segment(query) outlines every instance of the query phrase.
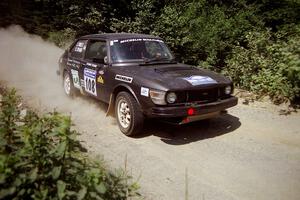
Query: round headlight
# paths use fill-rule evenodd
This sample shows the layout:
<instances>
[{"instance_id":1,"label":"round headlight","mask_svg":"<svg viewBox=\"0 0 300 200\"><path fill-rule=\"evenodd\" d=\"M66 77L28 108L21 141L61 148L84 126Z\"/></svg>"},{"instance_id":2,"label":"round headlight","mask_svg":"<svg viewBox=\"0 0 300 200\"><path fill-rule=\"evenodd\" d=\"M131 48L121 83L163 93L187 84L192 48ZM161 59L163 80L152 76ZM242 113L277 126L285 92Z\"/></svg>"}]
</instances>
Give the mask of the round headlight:
<instances>
[{"instance_id":1,"label":"round headlight","mask_svg":"<svg viewBox=\"0 0 300 200\"><path fill-rule=\"evenodd\" d=\"M177 97L175 93L174 92L170 92L169 94L168 92L166 99L168 103L174 103L176 101Z\"/></svg>"},{"instance_id":2,"label":"round headlight","mask_svg":"<svg viewBox=\"0 0 300 200\"><path fill-rule=\"evenodd\" d=\"M225 94L227 94L227 95L231 93L231 86L226 86L225 88L225 92L224 90Z\"/></svg>"}]
</instances>

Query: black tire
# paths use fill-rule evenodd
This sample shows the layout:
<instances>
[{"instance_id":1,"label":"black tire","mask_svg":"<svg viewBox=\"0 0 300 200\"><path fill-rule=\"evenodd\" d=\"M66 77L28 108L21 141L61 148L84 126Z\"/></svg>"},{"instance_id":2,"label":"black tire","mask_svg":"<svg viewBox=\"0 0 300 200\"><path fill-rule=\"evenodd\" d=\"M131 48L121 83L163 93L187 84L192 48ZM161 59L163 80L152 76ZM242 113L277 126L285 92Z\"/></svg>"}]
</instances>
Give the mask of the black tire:
<instances>
[{"instance_id":1,"label":"black tire","mask_svg":"<svg viewBox=\"0 0 300 200\"><path fill-rule=\"evenodd\" d=\"M130 94L126 92L119 92L116 98L115 105L115 116L117 120L119 128L120 128L121 132L128 136L131 136L136 135L142 131L144 122L144 116L140 108L140 107L134 97ZM126 121L128 113L126 111L122 112L121 113L121 109L122 105L126 105L125 106L124 110L129 109L130 121L127 126L128 127L124 126L128 121L129 120ZM124 120L124 115L126 116L125 118Z\"/></svg>"},{"instance_id":2,"label":"black tire","mask_svg":"<svg viewBox=\"0 0 300 200\"><path fill-rule=\"evenodd\" d=\"M70 75L66 70L63 75L63 87L64 91L67 96L72 98L73 97L76 95L76 89L74 87L72 79ZM69 87L69 89L65 88L68 87ZM66 85L70 84L69 85L69 86ZM70 83L67 83L68 82Z\"/></svg>"}]
</instances>

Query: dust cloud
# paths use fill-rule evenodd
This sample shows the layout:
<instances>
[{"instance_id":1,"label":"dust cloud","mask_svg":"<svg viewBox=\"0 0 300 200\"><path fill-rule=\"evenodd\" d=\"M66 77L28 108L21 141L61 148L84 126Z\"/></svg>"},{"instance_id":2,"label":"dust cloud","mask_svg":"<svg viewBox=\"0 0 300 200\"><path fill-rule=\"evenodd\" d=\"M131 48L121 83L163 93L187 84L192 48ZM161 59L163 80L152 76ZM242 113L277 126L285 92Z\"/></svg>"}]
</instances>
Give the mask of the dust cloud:
<instances>
[{"instance_id":1,"label":"dust cloud","mask_svg":"<svg viewBox=\"0 0 300 200\"><path fill-rule=\"evenodd\" d=\"M59 57L63 51L52 44L44 41L39 37L34 35L30 35L23 31L23 29L19 26L12 26L6 29L0 29L0 76L2 81L4 80L10 85L22 90L24 87L29 89L33 92L38 92L44 95L49 95L49 92L52 92L58 89L59 80L55 73L57 66L57 62Z\"/></svg>"},{"instance_id":2,"label":"dust cloud","mask_svg":"<svg viewBox=\"0 0 300 200\"><path fill-rule=\"evenodd\" d=\"M14 25L9 27L6 29L0 29L0 81L5 85L9 87L15 87L29 105L34 108L44 111L51 111L56 110L67 113L72 113L72 117L75 118L85 116L88 118L92 116L96 117L97 115L99 122L105 118L105 109L96 103L83 98L70 99L64 94L61 79L56 73L58 66L58 61L64 50L57 47L53 44L44 40L39 36L28 34L19 26Z\"/></svg>"},{"instance_id":3,"label":"dust cloud","mask_svg":"<svg viewBox=\"0 0 300 200\"><path fill-rule=\"evenodd\" d=\"M8 28L0 30L0 74L1 79L6 81L14 86L20 87L21 90L24 87L29 87L33 91L40 92L46 94L50 91L58 89L58 82L59 80L55 73L57 66L57 62L59 57L63 51L52 44L44 41L39 36L30 35L23 31L20 26L12 26Z\"/></svg>"}]
</instances>

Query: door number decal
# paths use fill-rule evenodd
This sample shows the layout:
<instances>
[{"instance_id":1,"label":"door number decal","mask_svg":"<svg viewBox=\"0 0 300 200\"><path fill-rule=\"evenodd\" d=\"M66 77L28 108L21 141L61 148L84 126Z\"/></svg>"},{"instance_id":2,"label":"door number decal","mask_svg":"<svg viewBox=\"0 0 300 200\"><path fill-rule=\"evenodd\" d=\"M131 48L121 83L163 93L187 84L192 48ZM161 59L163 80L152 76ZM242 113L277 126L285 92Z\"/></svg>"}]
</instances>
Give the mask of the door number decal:
<instances>
[{"instance_id":1,"label":"door number decal","mask_svg":"<svg viewBox=\"0 0 300 200\"><path fill-rule=\"evenodd\" d=\"M85 91L95 96L97 96L96 85L96 71L91 69L85 68L84 71L84 83Z\"/></svg>"},{"instance_id":2,"label":"door number decal","mask_svg":"<svg viewBox=\"0 0 300 200\"><path fill-rule=\"evenodd\" d=\"M76 70L71 69L71 71L73 82L74 87L79 88L80 88L79 78L78 71Z\"/></svg>"}]
</instances>

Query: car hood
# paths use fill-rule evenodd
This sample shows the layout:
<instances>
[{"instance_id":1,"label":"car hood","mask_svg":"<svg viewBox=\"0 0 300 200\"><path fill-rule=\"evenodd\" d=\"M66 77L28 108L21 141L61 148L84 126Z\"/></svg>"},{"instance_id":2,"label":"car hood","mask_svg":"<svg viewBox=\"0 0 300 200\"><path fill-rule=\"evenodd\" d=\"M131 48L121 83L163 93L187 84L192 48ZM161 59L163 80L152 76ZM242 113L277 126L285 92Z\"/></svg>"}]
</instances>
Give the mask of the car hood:
<instances>
[{"instance_id":1,"label":"car hood","mask_svg":"<svg viewBox=\"0 0 300 200\"><path fill-rule=\"evenodd\" d=\"M179 64L161 64L137 66L138 65L128 66L120 66L120 71L124 71L128 75L132 75L133 79L140 82L139 84L152 88L164 90L195 89L199 88L214 87L220 85L224 85L231 84L230 80L222 75L213 72L208 70L188 65L177 63Z\"/></svg>"}]
</instances>

